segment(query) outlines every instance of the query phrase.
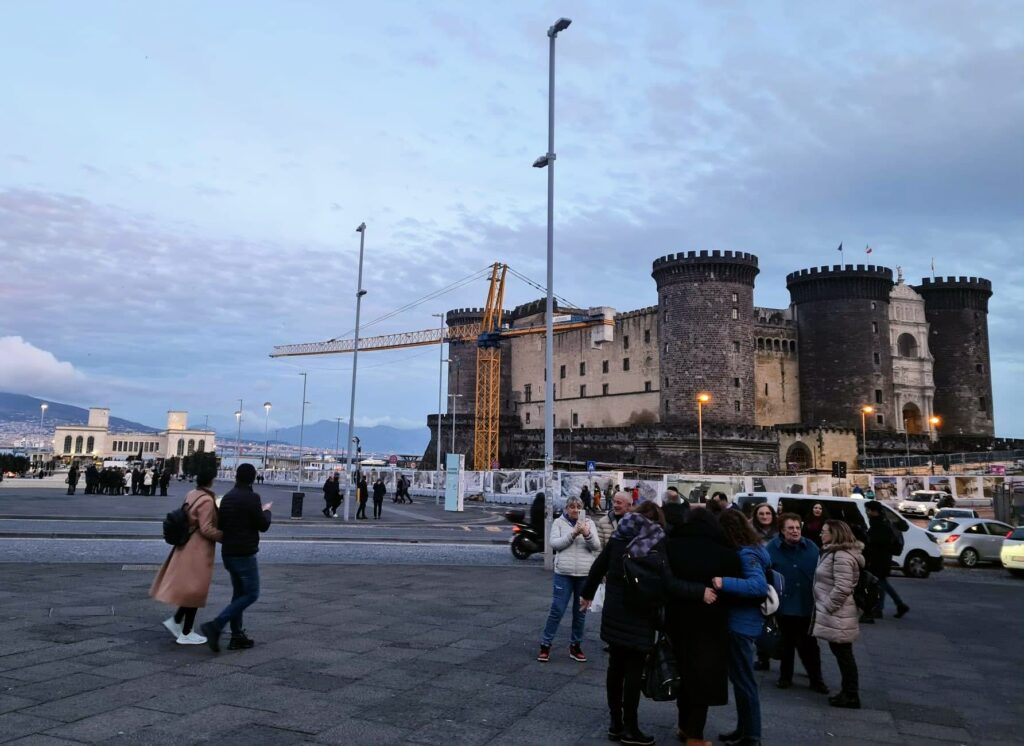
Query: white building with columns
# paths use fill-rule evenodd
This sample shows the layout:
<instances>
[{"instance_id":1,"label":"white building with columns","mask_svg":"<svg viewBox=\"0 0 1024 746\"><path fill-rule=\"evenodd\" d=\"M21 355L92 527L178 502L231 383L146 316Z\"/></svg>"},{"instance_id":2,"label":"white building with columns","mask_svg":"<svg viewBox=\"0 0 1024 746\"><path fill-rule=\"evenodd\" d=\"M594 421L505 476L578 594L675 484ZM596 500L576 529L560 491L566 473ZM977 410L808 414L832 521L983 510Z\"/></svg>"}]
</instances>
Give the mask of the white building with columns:
<instances>
[{"instance_id":1,"label":"white building with columns","mask_svg":"<svg viewBox=\"0 0 1024 746\"><path fill-rule=\"evenodd\" d=\"M188 429L188 413L184 411L168 411L166 429L158 433L140 432L110 432L109 427L109 408L89 408L87 425L62 425L55 428L53 443L54 457L68 461L78 458L108 459L141 455L145 461L185 456L200 451L215 451L215 432L210 430Z\"/></svg>"},{"instance_id":2,"label":"white building with columns","mask_svg":"<svg viewBox=\"0 0 1024 746\"><path fill-rule=\"evenodd\" d=\"M926 320L924 298L904 282L900 270L898 281L891 291L889 311L895 405L897 420L894 424L897 431L913 434L930 433L934 440L937 436L934 426L930 422L933 412L934 391L933 358L928 347L929 325Z\"/></svg>"}]
</instances>

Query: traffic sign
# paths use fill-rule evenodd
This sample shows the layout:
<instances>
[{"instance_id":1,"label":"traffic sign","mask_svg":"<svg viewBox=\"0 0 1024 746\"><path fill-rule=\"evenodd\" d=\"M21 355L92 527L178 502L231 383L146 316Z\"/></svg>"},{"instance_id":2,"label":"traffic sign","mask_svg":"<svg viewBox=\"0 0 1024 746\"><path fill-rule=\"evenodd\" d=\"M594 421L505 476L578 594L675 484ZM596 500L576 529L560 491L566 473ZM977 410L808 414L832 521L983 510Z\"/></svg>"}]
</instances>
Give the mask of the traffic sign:
<instances>
[{"instance_id":1,"label":"traffic sign","mask_svg":"<svg viewBox=\"0 0 1024 746\"><path fill-rule=\"evenodd\" d=\"M592 460L588 460L586 463L586 467L588 472L592 472L596 470L596 462Z\"/></svg>"}]
</instances>

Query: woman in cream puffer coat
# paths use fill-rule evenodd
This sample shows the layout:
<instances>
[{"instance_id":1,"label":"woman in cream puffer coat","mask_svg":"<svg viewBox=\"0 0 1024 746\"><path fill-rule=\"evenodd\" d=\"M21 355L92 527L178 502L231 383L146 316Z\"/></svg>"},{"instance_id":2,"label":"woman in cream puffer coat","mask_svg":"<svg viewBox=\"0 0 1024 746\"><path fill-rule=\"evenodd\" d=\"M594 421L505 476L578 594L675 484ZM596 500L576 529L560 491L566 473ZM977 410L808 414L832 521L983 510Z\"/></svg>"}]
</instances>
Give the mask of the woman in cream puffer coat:
<instances>
[{"instance_id":1,"label":"woman in cream puffer coat","mask_svg":"<svg viewBox=\"0 0 1024 746\"><path fill-rule=\"evenodd\" d=\"M840 694L828 699L834 707L860 708L858 673L852 644L859 636L859 612L853 597L853 593L865 564L862 543L856 540L848 524L838 520L827 520L822 529L823 546L814 578L813 592L815 608L812 633L814 637L827 641L832 652L835 656L841 672L842 686Z\"/></svg>"}]
</instances>

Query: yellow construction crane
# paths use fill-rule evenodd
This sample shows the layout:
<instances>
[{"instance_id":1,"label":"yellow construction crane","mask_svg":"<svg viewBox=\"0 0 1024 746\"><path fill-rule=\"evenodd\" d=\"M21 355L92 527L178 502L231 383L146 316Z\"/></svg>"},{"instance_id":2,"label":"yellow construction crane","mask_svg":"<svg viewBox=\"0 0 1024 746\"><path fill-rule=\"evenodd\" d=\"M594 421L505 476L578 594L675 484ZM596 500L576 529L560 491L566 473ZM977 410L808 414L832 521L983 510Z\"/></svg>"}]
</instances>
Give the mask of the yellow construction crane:
<instances>
[{"instance_id":1,"label":"yellow construction crane","mask_svg":"<svg viewBox=\"0 0 1024 746\"><path fill-rule=\"evenodd\" d=\"M495 262L491 267L488 293L481 322L447 327L361 338L358 351L390 350L455 342L475 341L477 345L477 368L475 402L473 465L474 470L486 470L498 465L499 439L501 360L500 342L505 339L528 335L546 333L544 324L512 328L502 326L506 274L509 266ZM593 336L595 345L613 340L614 310L606 306L592 309L561 311L552 329L557 333L597 326L602 332ZM304 356L349 353L356 349L353 339L275 346L270 357Z\"/></svg>"}]
</instances>

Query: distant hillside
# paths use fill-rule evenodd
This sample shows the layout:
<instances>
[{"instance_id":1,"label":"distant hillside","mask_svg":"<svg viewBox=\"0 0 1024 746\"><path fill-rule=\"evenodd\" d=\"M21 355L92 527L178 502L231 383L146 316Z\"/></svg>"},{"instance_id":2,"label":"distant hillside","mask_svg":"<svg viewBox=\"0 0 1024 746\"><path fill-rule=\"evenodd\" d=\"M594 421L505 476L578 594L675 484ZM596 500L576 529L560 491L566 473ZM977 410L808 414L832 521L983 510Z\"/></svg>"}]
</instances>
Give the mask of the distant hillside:
<instances>
[{"instance_id":1,"label":"distant hillside","mask_svg":"<svg viewBox=\"0 0 1024 746\"><path fill-rule=\"evenodd\" d=\"M28 431L33 432L38 431L40 418L40 405L45 402L48 406L44 421L47 430L56 425L85 425L88 420L88 409L24 395L0 392L0 423L9 424L8 430L14 429L19 423L23 423ZM117 432L158 432L160 429L116 417L110 417L110 430Z\"/></svg>"},{"instance_id":2,"label":"distant hillside","mask_svg":"<svg viewBox=\"0 0 1024 746\"><path fill-rule=\"evenodd\" d=\"M431 437L430 431L426 426L412 430L395 428L381 425L372 427L356 427L355 435L360 438L360 443L363 453L392 454L411 454L422 455ZM305 424L303 442L304 447L333 450L337 441L340 451L345 452L347 432L347 424L342 421L339 436L337 421L321 420ZM300 426L274 429L270 434L274 442L299 445ZM265 437L263 432L242 432L242 440L260 442ZM218 431L219 437L234 440L235 432Z\"/></svg>"}]
</instances>

